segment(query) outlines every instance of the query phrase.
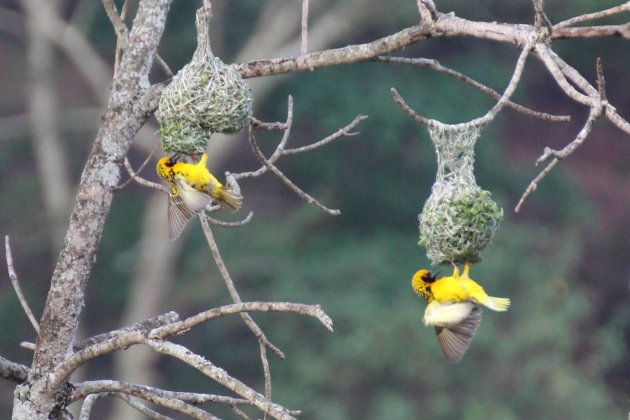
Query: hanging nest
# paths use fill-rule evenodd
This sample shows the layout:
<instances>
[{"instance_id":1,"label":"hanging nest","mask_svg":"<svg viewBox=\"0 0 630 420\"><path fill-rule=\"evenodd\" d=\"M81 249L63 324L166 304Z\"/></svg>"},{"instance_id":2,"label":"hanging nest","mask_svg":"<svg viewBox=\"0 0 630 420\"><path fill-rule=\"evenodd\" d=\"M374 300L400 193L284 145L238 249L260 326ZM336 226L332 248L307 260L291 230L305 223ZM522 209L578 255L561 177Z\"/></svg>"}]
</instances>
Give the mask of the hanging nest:
<instances>
[{"instance_id":1,"label":"hanging nest","mask_svg":"<svg viewBox=\"0 0 630 420\"><path fill-rule=\"evenodd\" d=\"M434 264L448 263L452 261L457 263L466 261L473 263L480 261L479 252L490 243L503 217L503 210L492 200L490 192L480 189L473 191L453 191L450 196L439 196L427 202L419 218L420 224L420 239L419 244L426 248L428 256Z\"/></svg>"},{"instance_id":2,"label":"hanging nest","mask_svg":"<svg viewBox=\"0 0 630 420\"><path fill-rule=\"evenodd\" d=\"M420 239L418 244L426 248L428 257L435 264L470 262L474 263L480 261L480 253L491 241L503 217L503 210L492 200L491 193L477 186L474 176L474 145L479 135L479 127L464 125L450 126L437 123L428 130L436 149L438 161L438 173L431 194L419 216Z\"/></svg>"},{"instance_id":3,"label":"hanging nest","mask_svg":"<svg viewBox=\"0 0 630 420\"><path fill-rule=\"evenodd\" d=\"M161 137L163 149L168 152L187 153L203 153L206 149L208 141L212 133L223 133L228 134L238 132L249 123L252 113L252 96L251 91L238 72L213 55L210 46L208 16L204 9L200 8L196 14L197 37L197 48L190 62L177 73L170 84L163 90L156 115L160 123L158 133Z\"/></svg>"}]
</instances>

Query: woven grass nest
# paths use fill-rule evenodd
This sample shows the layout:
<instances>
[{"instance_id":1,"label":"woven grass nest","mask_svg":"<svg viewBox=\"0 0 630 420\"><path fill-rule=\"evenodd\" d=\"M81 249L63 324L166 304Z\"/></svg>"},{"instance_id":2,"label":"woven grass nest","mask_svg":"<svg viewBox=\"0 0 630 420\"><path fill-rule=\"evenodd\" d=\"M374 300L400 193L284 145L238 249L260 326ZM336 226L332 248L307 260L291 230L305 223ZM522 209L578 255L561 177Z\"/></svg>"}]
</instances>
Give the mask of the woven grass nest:
<instances>
[{"instance_id":1,"label":"woven grass nest","mask_svg":"<svg viewBox=\"0 0 630 420\"><path fill-rule=\"evenodd\" d=\"M437 123L428 130L436 149L438 164L438 170L431 194L418 217L420 234L419 245L426 247L427 255L434 265L440 264L469 262L473 263L481 261L480 253L492 240L503 218L503 211L492 198L491 193L477 186L474 174L474 145L480 133L480 127L465 124L455 125Z\"/></svg>"},{"instance_id":2,"label":"woven grass nest","mask_svg":"<svg viewBox=\"0 0 630 420\"><path fill-rule=\"evenodd\" d=\"M208 23L209 18L204 9L200 8L196 14L197 37L197 48L190 62L181 69L173 78L172 82L163 90L156 115L160 123L159 133L163 149L167 152L183 153L188 154L205 152L211 133L235 133L247 126L252 114L252 96L251 91L238 72L213 55L210 46Z\"/></svg>"},{"instance_id":3,"label":"woven grass nest","mask_svg":"<svg viewBox=\"0 0 630 420\"><path fill-rule=\"evenodd\" d=\"M491 242L503 217L503 211L492 199L490 192L480 189L475 190L454 191L449 195L433 196L427 201L419 218L420 226L420 237L419 244L425 247L429 258L433 264L439 264L468 262L473 263L480 261L480 252Z\"/></svg>"}]
</instances>

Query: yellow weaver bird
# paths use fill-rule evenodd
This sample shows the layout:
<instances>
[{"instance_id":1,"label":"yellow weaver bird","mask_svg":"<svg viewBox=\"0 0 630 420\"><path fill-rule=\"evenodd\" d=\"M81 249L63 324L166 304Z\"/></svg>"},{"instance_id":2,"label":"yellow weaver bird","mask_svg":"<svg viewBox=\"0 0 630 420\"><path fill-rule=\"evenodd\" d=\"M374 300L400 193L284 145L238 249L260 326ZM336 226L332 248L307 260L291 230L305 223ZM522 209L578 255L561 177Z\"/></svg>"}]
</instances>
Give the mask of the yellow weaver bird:
<instances>
[{"instance_id":1,"label":"yellow weaver bird","mask_svg":"<svg viewBox=\"0 0 630 420\"><path fill-rule=\"evenodd\" d=\"M171 186L169 195L168 212L169 239L174 240L180 235L188 221L206 209L213 201L228 209L237 210L242 206L242 196L231 188L223 185L206 169L207 155L203 154L199 162L195 164L178 161L178 155L164 157L159 160L156 166L157 174L167 183Z\"/></svg>"},{"instance_id":2,"label":"yellow weaver bird","mask_svg":"<svg viewBox=\"0 0 630 420\"><path fill-rule=\"evenodd\" d=\"M411 284L415 293L428 301L423 320L426 326L434 326L442 352L448 361L452 363L457 363L461 360L468 348L482 318L482 310L481 305L496 311L506 311L510 304L510 299L488 296L480 285L469 277L469 266L466 262L462 276L455 265L452 276L438 278L428 270L423 269L416 272L412 278Z\"/></svg>"}]
</instances>

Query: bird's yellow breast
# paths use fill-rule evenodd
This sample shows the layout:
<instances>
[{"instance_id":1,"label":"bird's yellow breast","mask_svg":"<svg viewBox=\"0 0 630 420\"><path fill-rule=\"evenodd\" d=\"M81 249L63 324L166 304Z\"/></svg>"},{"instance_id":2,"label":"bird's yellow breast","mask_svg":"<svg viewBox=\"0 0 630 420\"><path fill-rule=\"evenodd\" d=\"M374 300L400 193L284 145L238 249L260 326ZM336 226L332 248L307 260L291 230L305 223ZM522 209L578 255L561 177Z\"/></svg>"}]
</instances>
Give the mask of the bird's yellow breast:
<instances>
[{"instance_id":1,"label":"bird's yellow breast","mask_svg":"<svg viewBox=\"0 0 630 420\"><path fill-rule=\"evenodd\" d=\"M460 278L456 278L452 277L445 277L438 280L431 284L431 291L435 300L441 303L456 302L462 302L471 300L471 295L466 285L466 281Z\"/></svg>"}]
</instances>

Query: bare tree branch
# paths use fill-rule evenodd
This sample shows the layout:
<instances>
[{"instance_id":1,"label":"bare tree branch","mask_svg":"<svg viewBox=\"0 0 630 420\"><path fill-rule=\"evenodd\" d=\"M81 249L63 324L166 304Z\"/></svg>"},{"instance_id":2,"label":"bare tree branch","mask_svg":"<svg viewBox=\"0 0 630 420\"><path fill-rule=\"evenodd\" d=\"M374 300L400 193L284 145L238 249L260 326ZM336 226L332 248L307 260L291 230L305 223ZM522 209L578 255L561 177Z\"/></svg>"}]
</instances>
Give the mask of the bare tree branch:
<instances>
[{"instance_id":1,"label":"bare tree branch","mask_svg":"<svg viewBox=\"0 0 630 420\"><path fill-rule=\"evenodd\" d=\"M19 282L17 275L13 266L13 260L10 245L10 240L8 234L5 237L5 245L6 259L8 272L10 279L19 301L24 311L36 332L38 335L40 330L39 324L36 319L25 298L21 288Z\"/></svg>"},{"instance_id":2,"label":"bare tree branch","mask_svg":"<svg viewBox=\"0 0 630 420\"><path fill-rule=\"evenodd\" d=\"M57 366L49 379L49 386L54 388L60 384L80 366L95 358L118 350L125 349L132 345L143 343L146 338L157 339L163 339L173 335L181 334L200 324L216 318L228 315L250 312L290 312L313 317L319 320L328 330L332 332L332 321L319 305L308 305L285 302L244 302L212 309L187 318L182 321L177 321L163 326L148 330L138 328L122 329L112 333L108 333L109 337L105 340L98 339L96 343L89 345L78 351ZM263 335L261 330L253 333Z\"/></svg>"},{"instance_id":3,"label":"bare tree branch","mask_svg":"<svg viewBox=\"0 0 630 420\"><path fill-rule=\"evenodd\" d=\"M225 370L218 367L202 357L192 352L183 346L166 341L153 339L150 339L145 342L157 352L176 358L191 366L213 380L229 389L233 392L252 402L257 408L277 419L284 420L291 420L295 418L292 414L291 411L280 405L267 400L264 396L258 393L239 380L229 375Z\"/></svg>"},{"instance_id":4,"label":"bare tree branch","mask_svg":"<svg viewBox=\"0 0 630 420\"><path fill-rule=\"evenodd\" d=\"M602 101L598 101L596 105L592 107L587 120L575 139L561 150L557 151L547 147L544 151L543 155L536 160L536 166L553 156L553 159L530 183L514 209L515 212L519 212L527 197L534 191L542 180L553 168L558 162L573 153L584 141L590 133L596 120L603 115L604 105Z\"/></svg>"},{"instance_id":5,"label":"bare tree branch","mask_svg":"<svg viewBox=\"0 0 630 420\"><path fill-rule=\"evenodd\" d=\"M527 56L534 46L538 36L539 35L532 31L518 59L511 78L503 94L494 106L483 116L461 124L480 126L486 125L493 120L507 102L515 90L521 78ZM404 112L411 116L417 121L428 126L432 126L436 123L435 120L429 119L419 114L410 108L394 88L391 91L394 99L402 108Z\"/></svg>"},{"instance_id":6,"label":"bare tree branch","mask_svg":"<svg viewBox=\"0 0 630 420\"><path fill-rule=\"evenodd\" d=\"M301 47L300 52L302 56L306 56L308 49L308 22L309 4L309 0L302 0L302 8L301 31Z\"/></svg>"},{"instance_id":7,"label":"bare tree branch","mask_svg":"<svg viewBox=\"0 0 630 420\"><path fill-rule=\"evenodd\" d=\"M130 326L121 328L116 330L100 334L77 342L74 346L74 350L78 351L116 338L127 333L132 332L146 333L157 328L175 323L181 320L179 316L174 310L169 312L152 318L137 322Z\"/></svg>"},{"instance_id":8,"label":"bare tree branch","mask_svg":"<svg viewBox=\"0 0 630 420\"><path fill-rule=\"evenodd\" d=\"M161 420L176 420L172 418L161 414L155 411L150 409L140 401L141 400L123 393L113 392L103 392L96 394L91 394L86 397L82 405L79 420L89 420L90 418L93 404L100 399L106 397L115 397L123 401L138 412L152 419Z\"/></svg>"},{"instance_id":9,"label":"bare tree branch","mask_svg":"<svg viewBox=\"0 0 630 420\"><path fill-rule=\"evenodd\" d=\"M125 394L119 393L111 394L126 402L129 406L133 408L140 413L145 415L153 419L160 420L174 420L173 418L163 415L155 411L150 409L146 406L137 398L131 397Z\"/></svg>"},{"instance_id":10,"label":"bare tree branch","mask_svg":"<svg viewBox=\"0 0 630 420\"><path fill-rule=\"evenodd\" d=\"M216 264L223 279L230 295L235 304L239 304L242 302L239 294L221 256L218 246L215 240L211 229L206 218L200 215L200 219L205 237ZM259 341L271 349L274 354L281 359L285 358L284 353L270 342L259 326L255 322L251 316L247 313L241 313L241 317L245 323Z\"/></svg>"},{"instance_id":11,"label":"bare tree branch","mask_svg":"<svg viewBox=\"0 0 630 420\"><path fill-rule=\"evenodd\" d=\"M337 209L330 209L308 194L301 189L287 177L275 166L268 160L264 156L257 144L253 133L253 129L250 125L249 134L249 140L253 150L259 161L269 170L273 173L290 189L306 202L314 205L330 215L339 215L341 212Z\"/></svg>"},{"instance_id":12,"label":"bare tree branch","mask_svg":"<svg viewBox=\"0 0 630 420\"><path fill-rule=\"evenodd\" d=\"M75 401L86 397L98 395L102 393L119 393L140 398L165 408L171 409L198 419L215 420L218 418L195 406L194 405L207 401L210 401L212 397L208 399L204 399L202 394L198 394L180 393L162 390L156 388L131 384L115 381L104 380L102 381L87 381L76 385L71 396L71 401ZM183 400L182 396L187 397L190 401Z\"/></svg>"},{"instance_id":13,"label":"bare tree branch","mask_svg":"<svg viewBox=\"0 0 630 420\"><path fill-rule=\"evenodd\" d=\"M345 136L354 136L360 134L357 132L351 132L357 125L369 117L363 115L359 115L349 124L330 135L321 140L306 146L300 147L298 148L284 149L281 154L288 155L306 152L310 151L323 146L333 141Z\"/></svg>"},{"instance_id":14,"label":"bare tree branch","mask_svg":"<svg viewBox=\"0 0 630 420\"><path fill-rule=\"evenodd\" d=\"M299 153L310 151L327 144L341 137L356 135L351 130L368 116L358 116L348 125L329 136L321 140L310 145L292 149L287 149L286 145L288 141L293 119L293 100L289 95L287 119L286 123L264 123L255 119L250 123L249 132L249 140L255 155L263 166L259 169L255 171L232 175L236 179L260 176L268 170L275 175L302 199L309 204L313 204L321 209L329 215L339 215L340 211L327 208L317 200L302 190L283 174L274 164L277 159L284 155ZM283 137L270 157L266 158L258 146L254 134L254 128L270 130L284 130Z\"/></svg>"},{"instance_id":15,"label":"bare tree branch","mask_svg":"<svg viewBox=\"0 0 630 420\"><path fill-rule=\"evenodd\" d=\"M625 24L623 25L613 25L597 26L573 28L562 28L555 30L551 38L556 39L583 38L619 37L626 39L630 39L630 24Z\"/></svg>"},{"instance_id":16,"label":"bare tree branch","mask_svg":"<svg viewBox=\"0 0 630 420\"><path fill-rule=\"evenodd\" d=\"M117 41L114 70L114 75L118 74L117 73L122 52L126 48L129 31L123 20L129 3L125 1L121 15L118 14L115 4L113 0L102 0L104 8L117 35ZM167 76L172 77L174 74L166 62L156 53L155 60L162 68Z\"/></svg>"},{"instance_id":17,"label":"bare tree branch","mask_svg":"<svg viewBox=\"0 0 630 420\"><path fill-rule=\"evenodd\" d=\"M253 212L249 212L247 216L243 219L239 221L233 222L227 222L218 220L211 217L207 215L205 215L206 219L211 223L218 226L225 227L238 227L243 226L250 222L253 218Z\"/></svg>"},{"instance_id":18,"label":"bare tree branch","mask_svg":"<svg viewBox=\"0 0 630 420\"><path fill-rule=\"evenodd\" d=\"M28 377L29 371L29 367L10 361L4 357L0 356L0 377L20 384L26 381Z\"/></svg>"},{"instance_id":19,"label":"bare tree branch","mask_svg":"<svg viewBox=\"0 0 630 420\"><path fill-rule=\"evenodd\" d=\"M435 71L451 76L477 89L488 96L498 101L501 97L501 94L490 88L461 73L441 65L437 60L421 58L389 57L378 57L374 60L381 62L408 64L423 67L428 67ZM508 99L504 105L517 111L536 118L552 121L570 121L570 115L555 115L547 113L535 111L531 109L513 102ZM403 99L398 95L393 99L398 100L397 103L402 106L399 101Z\"/></svg>"},{"instance_id":20,"label":"bare tree branch","mask_svg":"<svg viewBox=\"0 0 630 420\"><path fill-rule=\"evenodd\" d=\"M630 11L630 2L626 2L626 3L607 9L600 11L586 14L578 16L562 21L558 23L553 26L554 32L559 29L564 28L571 26L591 20L603 18Z\"/></svg>"},{"instance_id":21,"label":"bare tree branch","mask_svg":"<svg viewBox=\"0 0 630 420\"><path fill-rule=\"evenodd\" d=\"M104 116L81 180L65 241L52 277L51 285L41 321L40 330L28 388L15 392L14 409L33 419L41 419L43 413L49 413L55 405L59 389L48 387L48 374L67 358L77 331L79 315L84 304L84 293L94 261L107 215L111 204L113 192L120 176L119 168L135 134L155 108L158 90L149 88L148 76L164 26L167 13L171 0L141 0L118 76L113 86L109 107Z\"/></svg>"},{"instance_id":22,"label":"bare tree branch","mask_svg":"<svg viewBox=\"0 0 630 420\"><path fill-rule=\"evenodd\" d=\"M169 192L168 188L161 184L158 184L147 180L139 176L137 172L133 169L127 157L123 159L124 165L128 172L131 178L139 184L148 188L154 189L161 192L168 194ZM120 189L124 187L127 182L115 187L116 189ZM140 167L139 171L143 169L144 164Z\"/></svg>"}]
</instances>

